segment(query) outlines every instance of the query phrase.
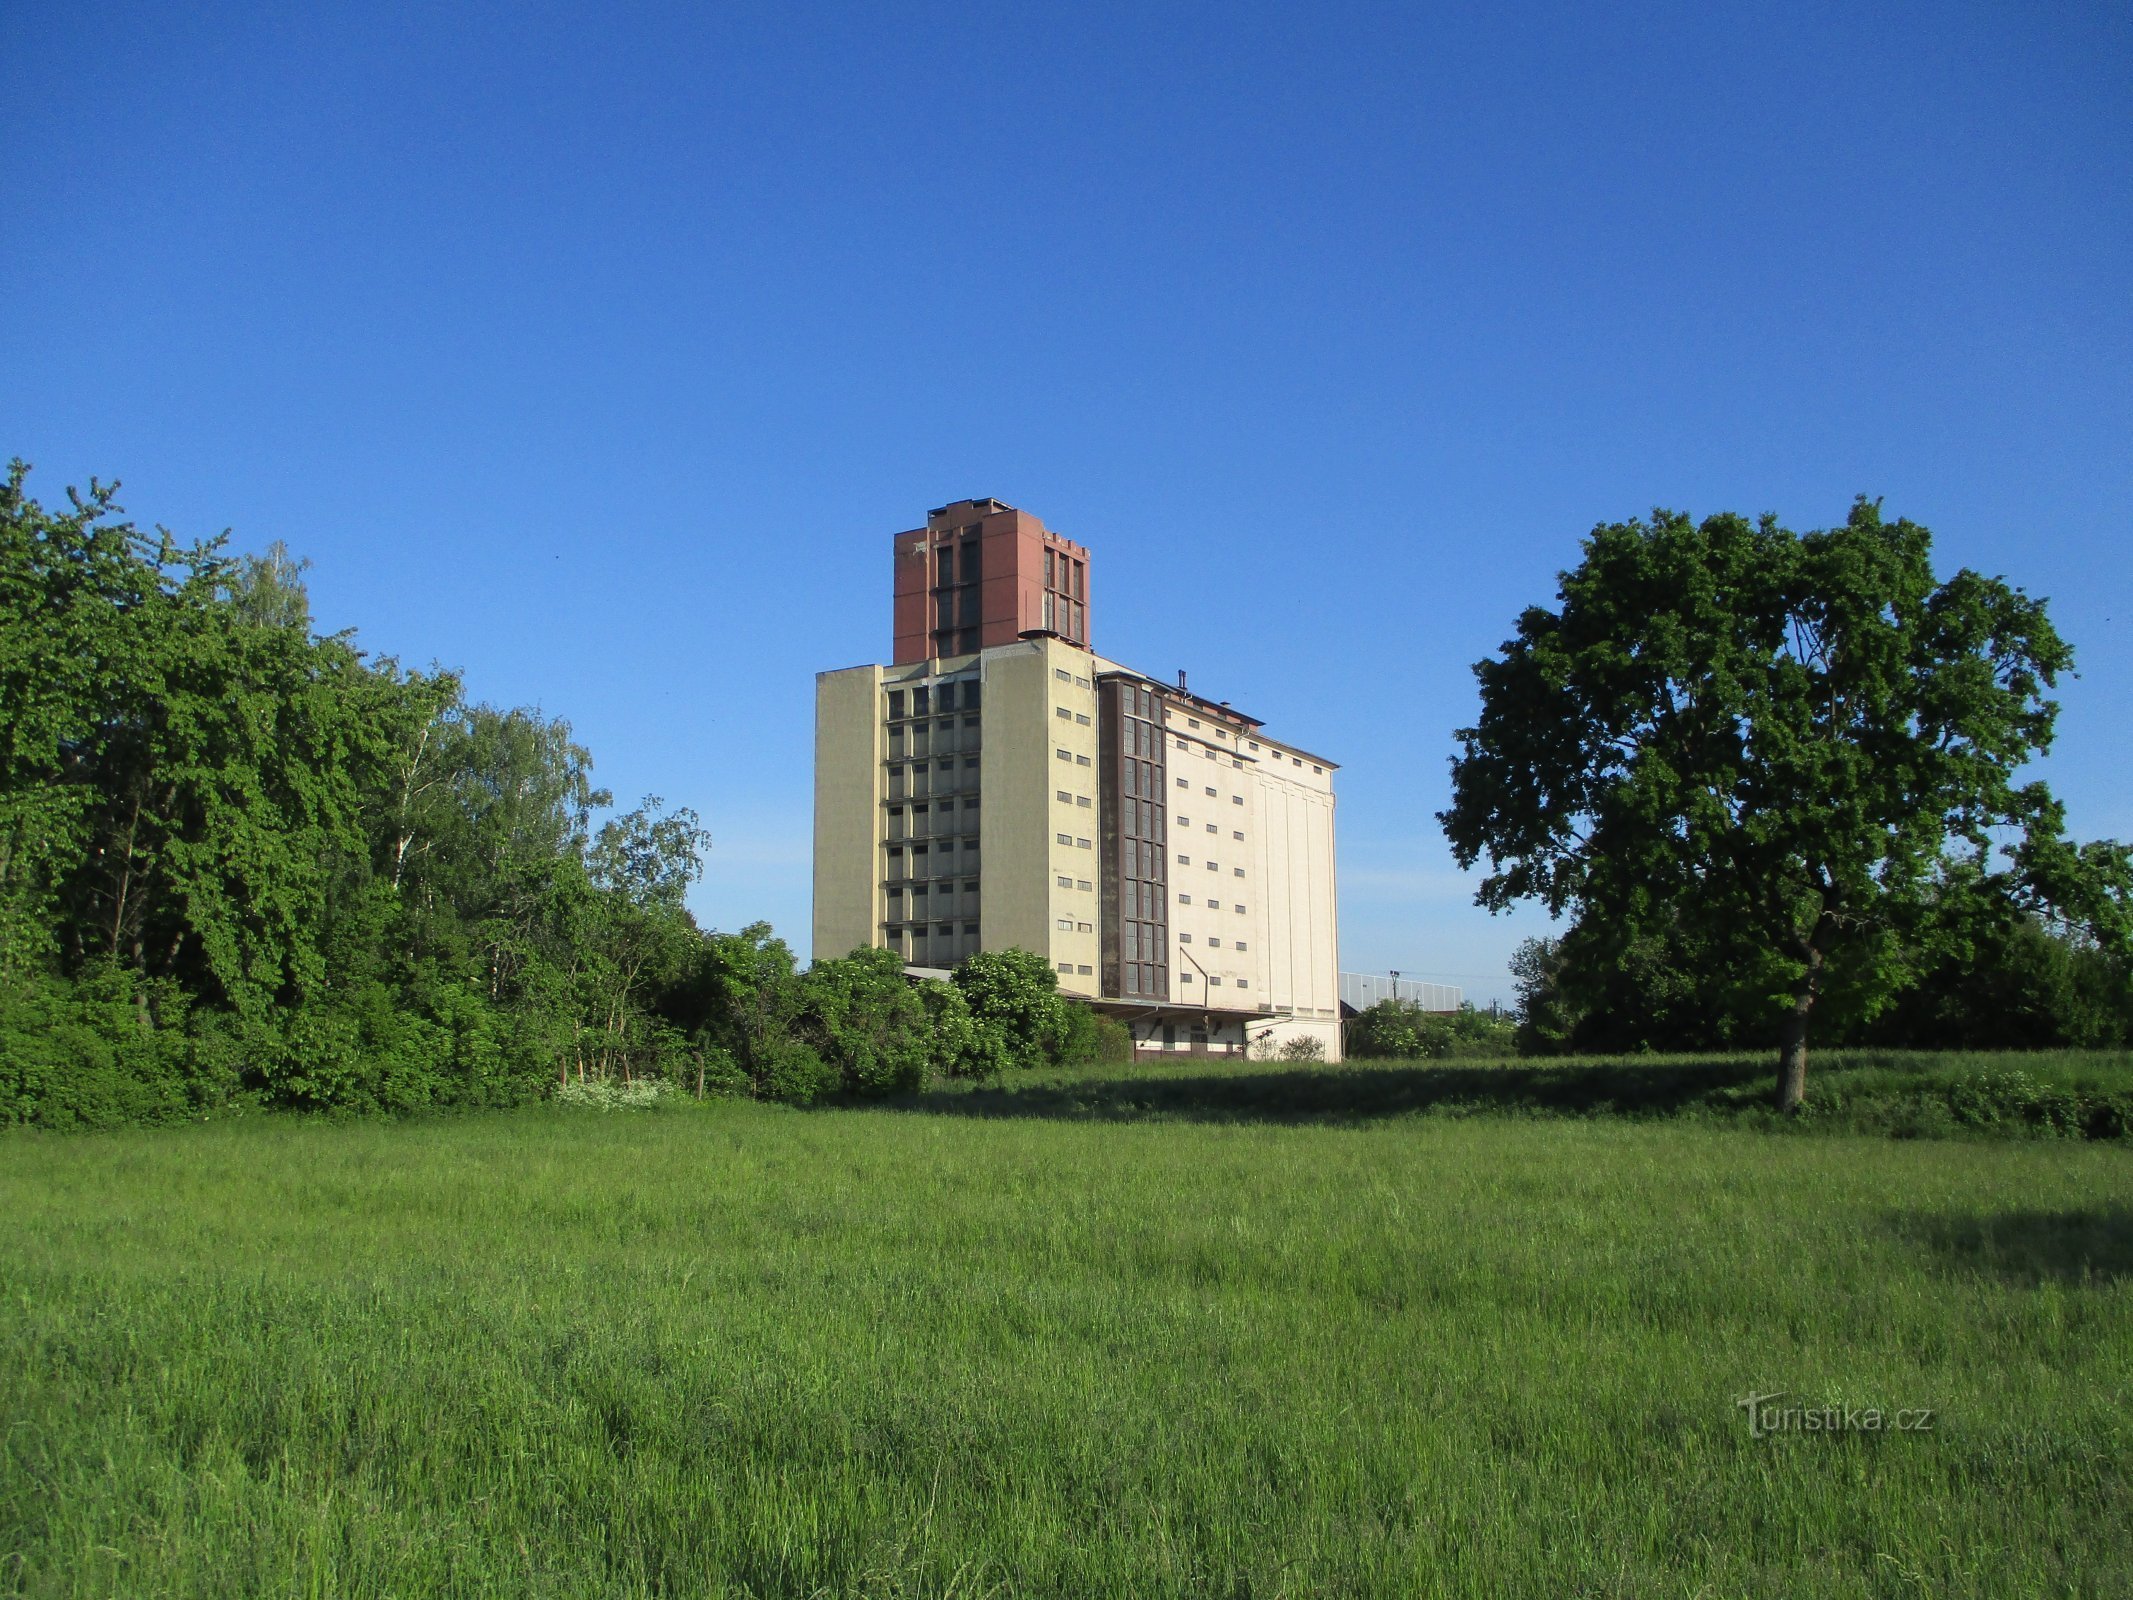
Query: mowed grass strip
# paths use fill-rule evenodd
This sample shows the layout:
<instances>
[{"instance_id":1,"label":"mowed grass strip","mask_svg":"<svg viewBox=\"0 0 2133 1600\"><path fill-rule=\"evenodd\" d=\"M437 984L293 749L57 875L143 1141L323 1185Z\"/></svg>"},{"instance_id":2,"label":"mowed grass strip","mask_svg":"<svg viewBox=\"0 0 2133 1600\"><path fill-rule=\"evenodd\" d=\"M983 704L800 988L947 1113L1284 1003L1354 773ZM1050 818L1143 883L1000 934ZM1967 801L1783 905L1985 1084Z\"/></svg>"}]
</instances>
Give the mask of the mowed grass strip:
<instances>
[{"instance_id":1,"label":"mowed grass strip","mask_svg":"<svg viewBox=\"0 0 2133 1600\"><path fill-rule=\"evenodd\" d=\"M38 1595L2121 1595L2133 1589L2128 1393L2133 1393L2133 1158L2121 1143L1807 1139L1678 1122L1412 1116L1359 1124L1072 1120L723 1104L648 1114L533 1112L392 1126L271 1122L0 1142L0 1591ZM1931 1432L1751 1435L1738 1396L1774 1390L1799 1405L1933 1410Z\"/></svg>"}]
</instances>

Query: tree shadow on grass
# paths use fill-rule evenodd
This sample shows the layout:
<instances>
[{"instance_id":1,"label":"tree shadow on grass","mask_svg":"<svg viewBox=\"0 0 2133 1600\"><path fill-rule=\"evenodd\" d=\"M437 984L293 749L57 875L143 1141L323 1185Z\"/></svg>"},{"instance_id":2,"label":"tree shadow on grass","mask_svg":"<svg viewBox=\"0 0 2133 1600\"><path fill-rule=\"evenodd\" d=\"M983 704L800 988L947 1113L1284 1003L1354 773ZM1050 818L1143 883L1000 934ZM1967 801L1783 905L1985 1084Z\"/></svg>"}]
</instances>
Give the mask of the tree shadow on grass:
<instances>
[{"instance_id":1,"label":"tree shadow on grass","mask_svg":"<svg viewBox=\"0 0 2133 1600\"><path fill-rule=\"evenodd\" d=\"M1178 1076L1146 1071L998 1086L937 1089L884 1102L898 1109L950 1116L1106 1121L1173 1120L1208 1122L1362 1123L1417 1113L1668 1116L1703 1107L1734 1109L1766 1098L1772 1073L1768 1063L1678 1058L1663 1064L1563 1066L1368 1065L1319 1068L1271 1066Z\"/></svg>"},{"instance_id":2,"label":"tree shadow on grass","mask_svg":"<svg viewBox=\"0 0 2133 1600\"><path fill-rule=\"evenodd\" d=\"M1897 1213L1889 1219L1892 1231L1909 1243L1923 1248L1944 1271L1991 1276L2013 1284L2035 1287L2047 1282L2100 1284L2133 1278L2133 1206L2109 1204L2075 1209L1964 1213Z\"/></svg>"}]
</instances>

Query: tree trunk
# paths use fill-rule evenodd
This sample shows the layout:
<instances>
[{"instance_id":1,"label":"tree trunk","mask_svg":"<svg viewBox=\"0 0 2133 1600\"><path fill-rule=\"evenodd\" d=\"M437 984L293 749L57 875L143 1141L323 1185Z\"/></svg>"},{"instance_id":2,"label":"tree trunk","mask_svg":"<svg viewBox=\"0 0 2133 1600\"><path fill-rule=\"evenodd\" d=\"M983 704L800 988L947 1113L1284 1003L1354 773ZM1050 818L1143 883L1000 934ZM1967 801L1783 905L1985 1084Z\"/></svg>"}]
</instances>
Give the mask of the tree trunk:
<instances>
[{"instance_id":1,"label":"tree trunk","mask_svg":"<svg viewBox=\"0 0 2133 1600\"><path fill-rule=\"evenodd\" d=\"M1788 1115L1799 1114L1804 1101L1807 1064L1807 1037L1810 1014L1818 994L1823 958L1819 949L1811 947L1806 951L1806 971L1781 1031L1778 1094L1778 1109Z\"/></svg>"}]
</instances>

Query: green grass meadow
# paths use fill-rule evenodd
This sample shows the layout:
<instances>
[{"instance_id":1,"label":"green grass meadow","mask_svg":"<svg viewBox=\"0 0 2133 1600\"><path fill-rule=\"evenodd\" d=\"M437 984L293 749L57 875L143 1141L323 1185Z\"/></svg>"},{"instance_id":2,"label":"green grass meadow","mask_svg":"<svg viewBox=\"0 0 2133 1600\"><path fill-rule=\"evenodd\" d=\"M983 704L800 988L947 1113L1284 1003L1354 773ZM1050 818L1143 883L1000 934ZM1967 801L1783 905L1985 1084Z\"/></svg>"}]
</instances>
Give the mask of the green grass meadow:
<instances>
[{"instance_id":1,"label":"green grass meadow","mask_svg":"<svg viewBox=\"0 0 2133 1600\"><path fill-rule=\"evenodd\" d=\"M394 1124L260 1118L174 1129L0 1139L0 1593L45 1596L1163 1596L2126 1596L2133 1584L2133 1147L2123 1140L1804 1134L1737 1118L1491 1112L1383 1073L1208 1069L1194 1076L1129 1070L927 1096L892 1107L796 1110L732 1101L615 1114L545 1109ZM1930 1430L1751 1433L1739 1396L1776 1391L1792 1406L1932 1410Z\"/></svg>"}]
</instances>

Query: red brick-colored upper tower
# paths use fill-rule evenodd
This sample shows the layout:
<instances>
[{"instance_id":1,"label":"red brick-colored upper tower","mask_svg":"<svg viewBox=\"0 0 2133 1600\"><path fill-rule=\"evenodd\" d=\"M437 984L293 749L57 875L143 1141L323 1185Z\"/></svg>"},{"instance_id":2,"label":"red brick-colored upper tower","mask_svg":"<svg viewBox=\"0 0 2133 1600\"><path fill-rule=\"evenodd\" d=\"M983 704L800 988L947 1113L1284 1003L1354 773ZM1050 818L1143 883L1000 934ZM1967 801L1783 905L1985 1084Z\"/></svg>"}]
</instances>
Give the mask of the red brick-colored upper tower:
<instances>
[{"instance_id":1,"label":"red brick-colored upper tower","mask_svg":"<svg viewBox=\"0 0 2133 1600\"><path fill-rule=\"evenodd\" d=\"M929 512L925 527L895 535L892 665L971 653L1036 633L1052 634L1088 648L1088 550L1047 530L1039 518L989 498L957 501Z\"/></svg>"}]
</instances>

